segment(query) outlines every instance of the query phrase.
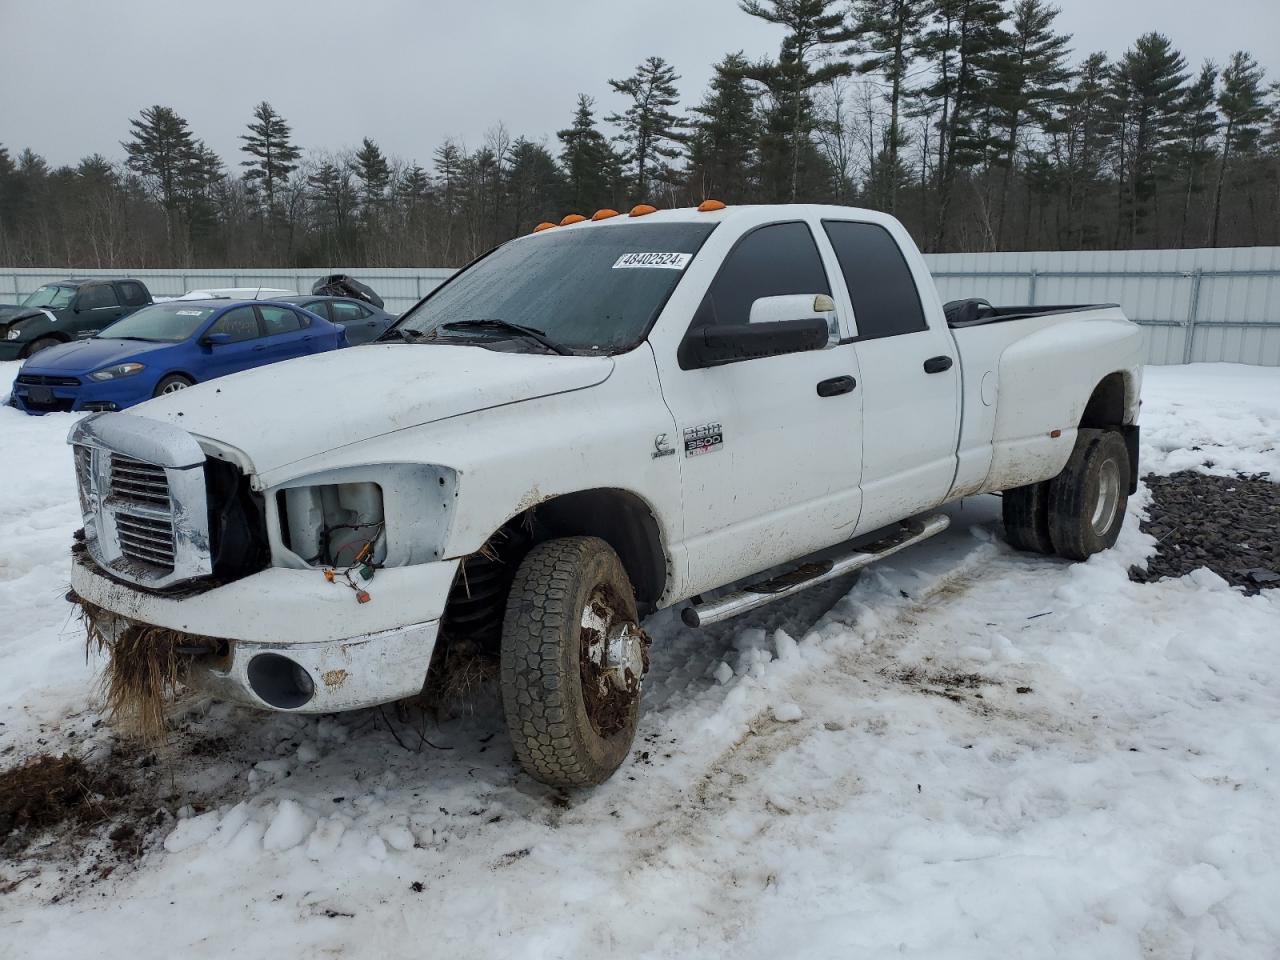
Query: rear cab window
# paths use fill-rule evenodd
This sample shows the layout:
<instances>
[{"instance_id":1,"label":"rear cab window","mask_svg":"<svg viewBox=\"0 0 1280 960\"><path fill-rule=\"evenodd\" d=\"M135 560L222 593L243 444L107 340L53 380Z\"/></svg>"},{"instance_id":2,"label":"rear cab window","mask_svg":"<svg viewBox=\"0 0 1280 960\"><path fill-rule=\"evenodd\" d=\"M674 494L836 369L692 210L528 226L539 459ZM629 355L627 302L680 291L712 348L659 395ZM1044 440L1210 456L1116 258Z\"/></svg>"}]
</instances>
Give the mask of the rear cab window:
<instances>
[{"instance_id":1,"label":"rear cab window","mask_svg":"<svg viewBox=\"0 0 1280 960\"><path fill-rule=\"evenodd\" d=\"M858 332L857 340L862 341L926 331L928 327L916 282L897 243L885 228L877 224L863 222L824 220L823 227L834 249L851 301Z\"/></svg>"},{"instance_id":2,"label":"rear cab window","mask_svg":"<svg viewBox=\"0 0 1280 960\"><path fill-rule=\"evenodd\" d=\"M118 285L123 303L127 306L135 307L147 305L150 299L145 288L139 283L135 281L121 281Z\"/></svg>"}]
</instances>

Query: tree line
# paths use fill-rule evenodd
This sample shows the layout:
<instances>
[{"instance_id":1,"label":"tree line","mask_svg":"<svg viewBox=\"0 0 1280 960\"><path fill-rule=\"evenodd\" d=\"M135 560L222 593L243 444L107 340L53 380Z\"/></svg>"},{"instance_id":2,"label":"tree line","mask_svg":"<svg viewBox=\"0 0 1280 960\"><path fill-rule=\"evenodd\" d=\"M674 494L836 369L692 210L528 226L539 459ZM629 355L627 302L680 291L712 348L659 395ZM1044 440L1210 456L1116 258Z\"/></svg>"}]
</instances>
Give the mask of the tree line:
<instances>
[{"instance_id":1,"label":"tree line","mask_svg":"<svg viewBox=\"0 0 1280 960\"><path fill-rule=\"evenodd\" d=\"M497 123L474 150L450 139L436 149L428 165L387 155L370 136L349 150L302 150L286 120L266 101L253 109L236 158L220 158L169 106L151 105L132 120L119 162L95 152L75 165L53 168L29 147L14 154L0 144L0 264L81 267L458 265L547 219L640 203L683 206L711 196L730 203L833 202L887 211L902 219L925 250L1102 249L1280 244L1280 88L1246 50L1193 69L1165 35L1147 32L1114 60L1101 51L1077 56L1056 24L1058 9L1041 0L739 0L742 13L777 26L783 36L776 56L753 60L738 52L723 56L700 99L682 107L675 66L649 56L627 77L608 80L604 100L580 93L567 125L550 137L516 136Z\"/></svg>"}]
</instances>

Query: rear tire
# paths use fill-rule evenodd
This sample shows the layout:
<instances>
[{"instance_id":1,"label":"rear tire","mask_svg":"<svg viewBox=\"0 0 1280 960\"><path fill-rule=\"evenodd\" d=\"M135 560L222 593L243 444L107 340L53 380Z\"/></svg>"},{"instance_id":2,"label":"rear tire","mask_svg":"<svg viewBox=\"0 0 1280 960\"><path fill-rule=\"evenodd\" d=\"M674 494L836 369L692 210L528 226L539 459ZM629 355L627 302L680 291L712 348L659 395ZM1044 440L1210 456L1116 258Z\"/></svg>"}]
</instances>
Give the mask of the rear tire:
<instances>
[{"instance_id":1,"label":"rear tire","mask_svg":"<svg viewBox=\"0 0 1280 960\"><path fill-rule=\"evenodd\" d=\"M1006 541L1017 550L1042 554L1053 554L1054 546L1050 537L1048 513L1049 503L1049 482L1045 481L1003 491L1002 497L1002 513Z\"/></svg>"},{"instance_id":2,"label":"rear tire","mask_svg":"<svg viewBox=\"0 0 1280 960\"><path fill-rule=\"evenodd\" d=\"M1060 474L1049 482L1048 511L1049 533L1055 552L1066 559L1081 561L1114 545L1122 527L1127 503L1131 474L1127 448L1120 434L1112 430L1081 429L1078 433L1075 447L1066 466Z\"/></svg>"},{"instance_id":3,"label":"rear tire","mask_svg":"<svg viewBox=\"0 0 1280 960\"><path fill-rule=\"evenodd\" d=\"M153 393L153 397L158 397L165 394L174 393L184 389L192 385L193 381L185 376L176 374L164 377L157 385Z\"/></svg>"},{"instance_id":4,"label":"rear tire","mask_svg":"<svg viewBox=\"0 0 1280 960\"><path fill-rule=\"evenodd\" d=\"M508 598L502 633L500 681L505 717L517 758L529 775L552 786L577 788L596 785L608 779L624 761L634 740L639 714L641 679L646 663L632 586L618 556L605 541L592 537L571 537L541 542L528 553L517 570ZM625 630L638 646L630 646L638 671L620 671L622 687L612 682L605 667L609 636Z\"/></svg>"},{"instance_id":5,"label":"rear tire","mask_svg":"<svg viewBox=\"0 0 1280 960\"><path fill-rule=\"evenodd\" d=\"M58 345L63 342L55 337L41 337L32 342L23 353L23 358L29 358L44 350Z\"/></svg>"}]
</instances>

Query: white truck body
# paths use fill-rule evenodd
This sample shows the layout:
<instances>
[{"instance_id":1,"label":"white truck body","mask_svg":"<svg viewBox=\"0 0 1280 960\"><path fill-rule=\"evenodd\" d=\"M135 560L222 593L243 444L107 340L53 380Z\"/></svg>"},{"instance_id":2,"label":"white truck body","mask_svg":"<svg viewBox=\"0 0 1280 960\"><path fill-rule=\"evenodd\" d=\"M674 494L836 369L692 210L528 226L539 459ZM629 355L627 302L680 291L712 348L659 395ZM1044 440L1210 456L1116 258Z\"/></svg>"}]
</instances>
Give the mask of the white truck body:
<instances>
[{"instance_id":1,"label":"white truck body","mask_svg":"<svg viewBox=\"0 0 1280 960\"><path fill-rule=\"evenodd\" d=\"M389 701L420 690L464 560L478 556L504 524L538 510L567 532L603 535L623 556L643 610L666 607L959 499L1048 480L1064 469L1082 425L1135 429L1141 381L1141 335L1116 306L1069 308L951 328L922 257L901 224L887 215L851 208L791 205L671 211L562 226L513 241L498 252L577 234L617 241L624 231L683 223L714 225L696 250L666 267L675 282L641 340L629 349L560 355L540 350L501 351L479 342L381 342L261 368L151 401L127 413L88 416L74 428L89 544L73 566L72 590L90 604L133 621L229 642L224 653L207 661L207 679L225 694L258 706L320 713ZM163 452L180 448L186 438L208 457L233 464L262 506L271 556L263 568L225 583L201 577L156 588L120 557L114 534L111 455L131 457L167 470L171 485L194 464ZM686 369L678 358L701 304L738 245L762 227L803 224L816 248L829 288L757 300L745 322L768 322L786 308L826 320L832 333L824 347ZM379 484L384 512L370 602L360 602L287 544L286 489L363 482ZM832 223L869 225L886 231L904 260L919 299L925 326L912 332L867 338L828 229ZM292 707L266 701L247 676L248 664L263 651L284 654L314 679L314 697ZM175 538L186 536L182 515L204 506L173 504Z\"/></svg>"}]
</instances>

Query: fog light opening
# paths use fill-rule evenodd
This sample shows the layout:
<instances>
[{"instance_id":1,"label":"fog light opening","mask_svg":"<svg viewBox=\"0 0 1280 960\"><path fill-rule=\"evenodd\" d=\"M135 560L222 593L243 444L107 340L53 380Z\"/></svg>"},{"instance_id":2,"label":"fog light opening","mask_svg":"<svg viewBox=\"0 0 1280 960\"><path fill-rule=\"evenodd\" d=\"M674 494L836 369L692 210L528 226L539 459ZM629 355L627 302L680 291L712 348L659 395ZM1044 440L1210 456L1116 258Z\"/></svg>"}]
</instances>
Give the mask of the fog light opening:
<instances>
[{"instance_id":1,"label":"fog light opening","mask_svg":"<svg viewBox=\"0 0 1280 960\"><path fill-rule=\"evenodd\" d=\"M257 654L250 660L247 669L248 681L253 692L266 703L279 709L293 709L303 706L311 700L314 694L314 683L305 669L285 656L272 653Z\"/></svg>"}]
</instances>

